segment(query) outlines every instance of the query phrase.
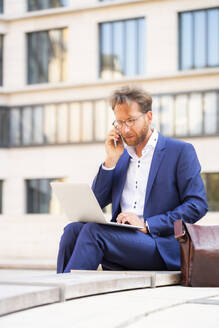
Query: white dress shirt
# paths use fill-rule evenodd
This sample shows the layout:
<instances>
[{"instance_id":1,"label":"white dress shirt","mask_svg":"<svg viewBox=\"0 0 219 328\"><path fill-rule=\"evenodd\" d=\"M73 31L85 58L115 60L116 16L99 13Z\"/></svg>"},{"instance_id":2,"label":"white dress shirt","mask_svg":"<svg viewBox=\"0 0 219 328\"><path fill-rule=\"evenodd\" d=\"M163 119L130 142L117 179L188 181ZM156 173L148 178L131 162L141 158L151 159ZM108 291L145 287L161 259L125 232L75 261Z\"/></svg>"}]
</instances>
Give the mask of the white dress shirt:
<instances>
[{"instance_id":1,"label":"white dress shirt","mask_svg":"<svg viewBox=\"0 0 219 328\"><path fill-rule=\"evenodd\" d=\"M133 146L124 145L131 158L127 172L126 180L123 191L120 203L121 208L121 212L130 212L134 213L143 220L143 215L147 184L152 160L155 148L157 143L158 137L158 132L154 129L152 134L142 152L142 156L138 157ZM115 168L107 168L102 164L102 168L106 170L111 170Z\"/></svg>"},{"instance_id":2,"label":"white dress shirt","mask_svg":"<svg viewBox=\"0 0 219 328\"><path fill-rule=\"evenodd\" d=\"M141 158L136 155L134 147L130 146L125 146L131 158L127 172L126 180L120 203L122 213L123 212L130 212L134 213L143 220L143 215L145 198L147 185L151 164L152 159L157 142L158 138L158 133L154 128L154 130L145 147L143 148Z\"/></svg>"}]
</instances>

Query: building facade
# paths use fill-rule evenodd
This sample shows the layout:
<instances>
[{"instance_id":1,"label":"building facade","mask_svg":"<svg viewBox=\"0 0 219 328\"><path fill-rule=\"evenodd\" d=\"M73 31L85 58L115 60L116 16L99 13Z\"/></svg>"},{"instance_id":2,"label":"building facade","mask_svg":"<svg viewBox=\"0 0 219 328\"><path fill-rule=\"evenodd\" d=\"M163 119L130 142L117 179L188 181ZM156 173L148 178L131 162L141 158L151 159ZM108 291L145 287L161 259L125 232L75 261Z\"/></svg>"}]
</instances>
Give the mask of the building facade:
<instances>
[{"instance_id":1,"label":"building facade","mask_svg":"<svg viewBox=\"0 0 219 328\"><path fill-rule=\"evenodd\" d=\"M0 265L25 264L32 266L41 264L54 266L59 238L63 227L67 221L64 217L54 196L51 195L50 182L55 180L91 183L100 163L104 160L104 140L113 122L113 114L106 100L113 90L125 84L134 84L144 88L152 94L154 125L164 135L185 140L192 143L195 147L202 167L202 174L206 187L210 211L207 215L209 219L219 213L219 0L213 0L144 0L18 0L1 0L0 5L0 219L1 230Z\"/></svg>"}]
</instances>

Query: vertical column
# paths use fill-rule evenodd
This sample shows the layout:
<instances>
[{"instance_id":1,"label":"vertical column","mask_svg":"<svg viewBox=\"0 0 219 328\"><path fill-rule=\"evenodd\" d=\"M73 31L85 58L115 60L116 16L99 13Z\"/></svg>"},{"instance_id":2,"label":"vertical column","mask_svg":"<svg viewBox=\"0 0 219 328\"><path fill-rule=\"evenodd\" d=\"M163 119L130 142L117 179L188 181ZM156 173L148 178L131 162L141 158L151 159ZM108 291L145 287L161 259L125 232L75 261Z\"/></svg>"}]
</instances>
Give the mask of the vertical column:
<instances>
[{"instance_id":1,"label":"vertical column","mask_svg":"<svg viewBox=\"0 0 219 328\"><path fill-rule=\"evenodd\" d=\"M4 182L3 195L3 214L6 215L12 215L10 216L17 215L23 215L25 212L25 184L23 180L23 179L11 176L7 178Z\"/></svg>"}]
</instances>

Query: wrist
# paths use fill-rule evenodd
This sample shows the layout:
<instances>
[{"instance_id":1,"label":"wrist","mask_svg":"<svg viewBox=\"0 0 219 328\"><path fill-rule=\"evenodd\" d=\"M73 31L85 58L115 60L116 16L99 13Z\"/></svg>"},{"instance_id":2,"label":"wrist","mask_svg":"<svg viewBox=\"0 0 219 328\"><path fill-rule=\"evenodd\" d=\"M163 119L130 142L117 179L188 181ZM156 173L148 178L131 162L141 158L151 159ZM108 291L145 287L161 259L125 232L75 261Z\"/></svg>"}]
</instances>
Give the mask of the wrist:
<instances>
[{"instance_id":1,"label":"wrist","mask_svg":"<svg viewBox=\"0 0 219 328\"><path fill-rule=\"evenodd\" d=\"M118 161L119 160L117 160L114 158L106 158L105 163L104 161L104 166L107 168L111 168L115 167Z\"/></svg>"}]
</instances>

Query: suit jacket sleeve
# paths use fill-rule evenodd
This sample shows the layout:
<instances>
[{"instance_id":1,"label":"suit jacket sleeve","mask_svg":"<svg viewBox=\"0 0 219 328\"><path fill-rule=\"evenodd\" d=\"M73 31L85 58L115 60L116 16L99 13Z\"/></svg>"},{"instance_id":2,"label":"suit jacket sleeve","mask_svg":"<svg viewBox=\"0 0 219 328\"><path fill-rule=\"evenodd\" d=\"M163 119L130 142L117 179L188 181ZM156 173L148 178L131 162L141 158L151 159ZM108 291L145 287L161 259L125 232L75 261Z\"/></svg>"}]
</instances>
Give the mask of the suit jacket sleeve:
<instances>
[{"instance_id":1,"label":"suit jacket sleeve","mask_svg":"<svg viewBox=\"0 0 219 328\"><path fill-rule=\"evenodd\" d=\"M198 220L203 216L204 216L208 209L205 190L202 179L200 175L200 165L194 148L190 143L185 143L179 156L178 160L176 164L176 175L177 187L180 199L180 205L173 209L165 213L145 218L148 223L150 232L154 237L159 236L166 236L174 233L174 221L181 219L189 223L194 223ZM161 197L165 197L165 193L164 195Z\"/></svg>"},{"instance_id":2,"label":"suit jacket sleeve","mask_svg":"<svg viewBox=\"0 0 219 328\"><path fill-rule=\"evenodd\" d=\"M114 172L114 168L113 170L104 170L101 165L99 169L98 173L94 180L92 185L92 189L96 197L101 208L103 208L112 202L112 184Z\"/></svg>"}]
</instances>

